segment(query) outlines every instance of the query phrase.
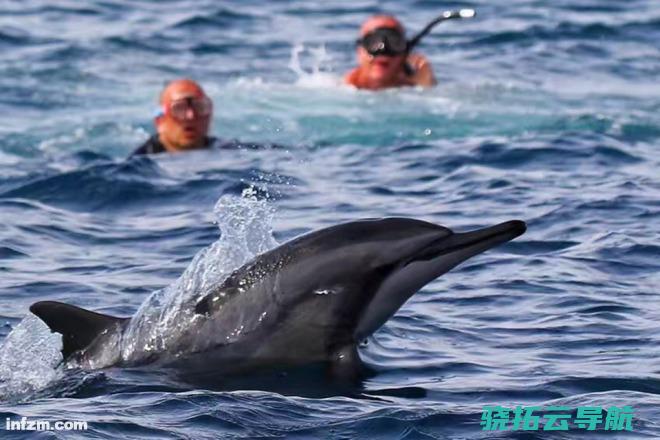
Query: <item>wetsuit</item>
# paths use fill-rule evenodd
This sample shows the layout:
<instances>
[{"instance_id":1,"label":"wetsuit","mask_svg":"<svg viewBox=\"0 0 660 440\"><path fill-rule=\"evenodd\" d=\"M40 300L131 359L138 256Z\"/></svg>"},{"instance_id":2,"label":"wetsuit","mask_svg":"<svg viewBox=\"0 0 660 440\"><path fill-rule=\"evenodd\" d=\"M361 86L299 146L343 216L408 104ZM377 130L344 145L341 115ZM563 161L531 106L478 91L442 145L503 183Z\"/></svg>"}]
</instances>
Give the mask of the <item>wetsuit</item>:
<instances>
[{"instance_id":1,"label":"wetsuit","mask_svg":"<svg viewBox=\"0 0 660 440\"><path fill-rule=\"evenodd\" d=\"M276 149L285 148L277 144L273 144L269 143L265 144L261 144L249 142L242 142L235 140L220 139L215 137L207 137L203 149L262 149L267 148ZM129 158L134 156L143 155L159 154L167 151L162 143L161 143L157 134L150 137L147 141L130 154Z\"/></svg>"},{"instance_id":2,"label":"wetsuit","mask_svg":"<svg viewBox=\"0 0 660 440\"><path fill-rule=\"evenodd\" d=\"M157 134L154 134L144 143L133 152L129 157L139 155L143 155L158 154L163 153L167 151L162 143L161 143ZM203 148L210 148L213 144L217 142L217 139L213 137L207 137Z\"/></svg>"}]
</instances>

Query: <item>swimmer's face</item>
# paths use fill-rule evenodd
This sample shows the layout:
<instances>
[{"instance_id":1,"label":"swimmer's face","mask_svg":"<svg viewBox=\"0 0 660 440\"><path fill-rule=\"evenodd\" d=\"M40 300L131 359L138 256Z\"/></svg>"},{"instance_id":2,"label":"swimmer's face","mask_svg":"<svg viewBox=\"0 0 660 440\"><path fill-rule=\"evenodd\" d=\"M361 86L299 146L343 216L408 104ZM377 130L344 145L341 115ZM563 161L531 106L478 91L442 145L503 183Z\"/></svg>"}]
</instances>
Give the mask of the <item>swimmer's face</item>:
<instances>
[{"instance_id":1,"label":"swimmer's face","mask_svg":"<svg viewBox=\"0 0 660 440\"><path fill-rule=\"evenodd\" d=\"M173 147L177 150L186 150L198 148L204 146L208 132L212 115L212 105L210 100L196 83L187 80L171 83L162 95L161 102L164 114L156 119L157 129L162 142L167 146Z\"/></svg>"},{"instance_id":2,"label":"swimmer's face","mask_svg":"<svg viewBox=\"0 0 660 440\"><path fill-rule=\"evenodd\" d=\"M406 53L395 55L371 55L362 45L358 45L357 50L357 54L358 62L371 81L380 82L390 81L402 75L406 58ZM405 43L404 30L400 22L393 17L389 16L374 16L366 21L362 26L360 32L360 39L371 33L376 32L381 29L390 29L396 33L399 33Z\"/></svg>"},{"instance_id":3,"label":"swimmer's face","mask_svg":"<svg viewBox=\"0 0 660 440\"><path fill-rule=\"evenodd\" d=\"M382 55L372 56L362 47L357 47L357 54L359 63L365 70L369 78L373 80L380 81L388 80L399 76L403 71L406 55L386 56Z\"/></svg>"}]
</instances>

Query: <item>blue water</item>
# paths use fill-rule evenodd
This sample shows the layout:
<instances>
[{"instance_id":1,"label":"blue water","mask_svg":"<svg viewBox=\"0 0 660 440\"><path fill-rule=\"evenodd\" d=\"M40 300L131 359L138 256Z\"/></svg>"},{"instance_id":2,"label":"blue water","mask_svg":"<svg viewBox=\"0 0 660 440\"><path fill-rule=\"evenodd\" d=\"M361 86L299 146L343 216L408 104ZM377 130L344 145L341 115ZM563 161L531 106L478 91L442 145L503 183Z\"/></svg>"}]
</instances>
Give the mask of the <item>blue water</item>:
<instances>
[{"instance_id":1,"label":"blue water","mask_svg":"<svg viewBox=\"0 0 660 440\"><path fill-rule=\"evenodd\" d=\"M660 163L660 5L653 0L465 1L438 4L432 1L166 1L93 0L88 2L27 0L0 4L0 343L0 393L0 424L8 417L86 420L89 431L42 435L0 431L2 438L402 438L575 438L585 434L578 429L550 436L482 432L479 423L483 405L634 406L634 432L606 438L656 438L660 436ZM304 373L270 379L249 377L225 390L194 389L139 372L64 373L55 369L57 349L33 320L21 321L35 300L57 300L115 315L132 316L149 295L170 292L186 269L197 270L196 254L214 243L222 253L206 255L208 267L232 264L306 231L353 219L393 215L416 217L463 230L516 218L527 220L529 232L513 242L475 258L422 289L361 349L362 358L377 372L355 390L337 390ZM479 15L475 20L442 24L420 47L434 65L440 86L430 91L357 92L336 83L352 65L356 27L370 14L386 11L397 14L412 32L446 8L475 7ZM214 133L227 138L281 143L282 148L212 152L124 160L152 132L151 117L162 84L181 75L199 79L215 102Z\"/></svg>"}]
</instances>

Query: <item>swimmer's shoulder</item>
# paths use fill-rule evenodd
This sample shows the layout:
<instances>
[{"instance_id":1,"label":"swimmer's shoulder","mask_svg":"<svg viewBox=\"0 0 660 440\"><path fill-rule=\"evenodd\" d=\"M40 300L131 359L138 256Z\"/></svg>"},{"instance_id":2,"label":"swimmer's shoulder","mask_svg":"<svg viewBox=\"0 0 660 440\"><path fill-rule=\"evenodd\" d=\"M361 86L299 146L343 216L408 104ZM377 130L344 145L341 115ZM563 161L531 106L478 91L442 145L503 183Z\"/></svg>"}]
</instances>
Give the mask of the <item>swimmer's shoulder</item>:
<instances>
[{"instance_id":1,"label":"swimmer's shoulder","mask_svg":"<svg viewBox=\"0 0 660 440\"><path fill-rule=\"evenodd\" d=\"M154 154L158 154L162 153L166 151L157 134L154 134L141 145L130 154L129 157L148 155Z\"/></svg>"}]
</instances>

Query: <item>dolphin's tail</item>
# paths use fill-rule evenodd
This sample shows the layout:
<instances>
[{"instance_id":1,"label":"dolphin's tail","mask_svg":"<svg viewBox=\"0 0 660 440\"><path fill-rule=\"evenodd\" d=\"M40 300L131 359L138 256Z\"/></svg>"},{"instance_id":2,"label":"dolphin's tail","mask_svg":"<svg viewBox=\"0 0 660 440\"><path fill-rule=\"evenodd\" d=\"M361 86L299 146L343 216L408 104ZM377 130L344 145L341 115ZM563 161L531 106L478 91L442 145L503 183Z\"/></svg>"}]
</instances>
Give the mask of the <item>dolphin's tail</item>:
<instances>
[{"instance_id":1,"label":"dolphin's tail","mask_svg":"<svg viewBox=\"0 0 660 440\"><path fill-rule=\"evenodd\" d=\"M130 318L119 318L90 311L63 303L51 301L42 301L34 304L30 307L30 311L44 321L51 331L62 334L63 347L62 352L65 361L74 353L87 347L104 331L117 326L122 326Z\"/></svg>"}]
</instances>

